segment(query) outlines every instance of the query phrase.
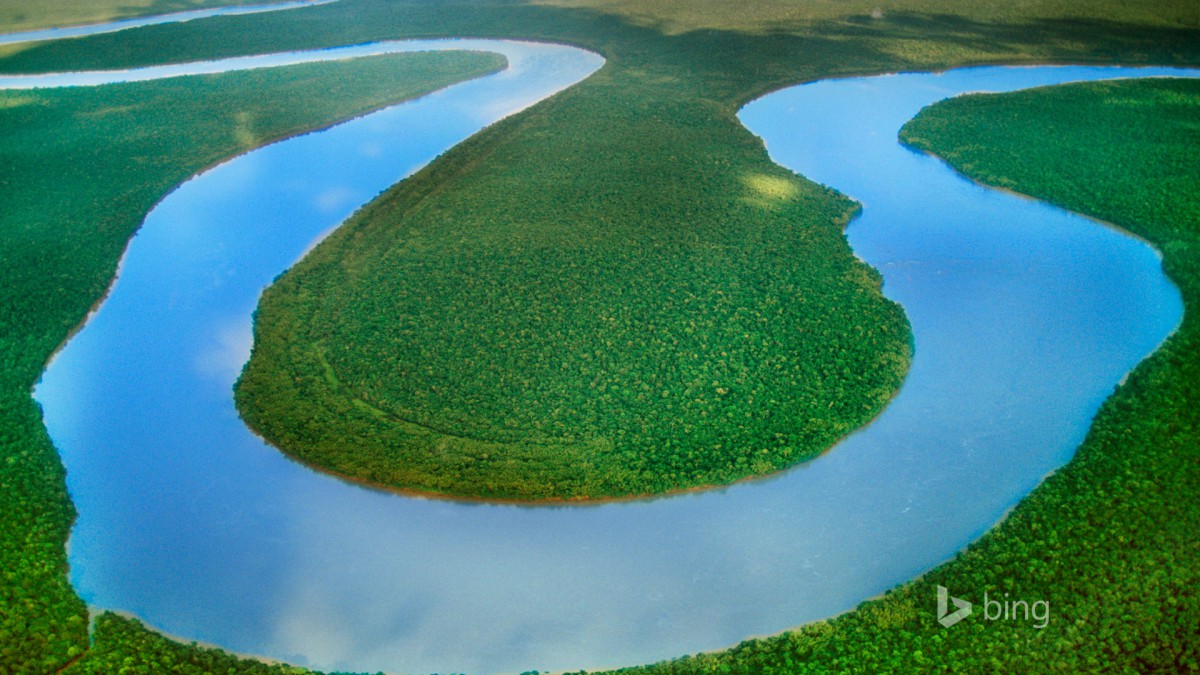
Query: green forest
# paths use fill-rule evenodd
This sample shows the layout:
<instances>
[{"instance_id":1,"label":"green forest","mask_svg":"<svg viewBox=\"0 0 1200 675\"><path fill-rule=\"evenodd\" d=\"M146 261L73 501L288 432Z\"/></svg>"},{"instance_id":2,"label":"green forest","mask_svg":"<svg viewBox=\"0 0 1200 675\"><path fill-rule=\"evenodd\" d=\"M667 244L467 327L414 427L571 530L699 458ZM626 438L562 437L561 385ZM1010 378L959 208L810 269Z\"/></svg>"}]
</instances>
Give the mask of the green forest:
<instances>
[{"instance_id":1,"label":"green forest","mask_svg":"<svg viewBox=\"0 0 1200 675\"><path fill-rule=\"evenodd\" d=\"M1075 458L1036 489L1003 522L951 562L843 616L766 639L748 641L730 650L619 672L626 673L789 673L926 671L1005 672L1194 672L1200 669L1200 539L1200 512L1195 495L1200 473L1200 188L1200 81L1151 79L1065 85L1006 94L962 96L929 106L901 131L904 141L939 156L973 179L1012 189L1112 223L1149 240L1163 252L1165 269L1182 291L1186 307L1183 324L1167 343L1139 366L1104 405ZM949 630L938 624L933 610L937 585L963 590L980 589L1049 601L1053 617L1042 631L1027 622L965 622Z\"/></svg>"},{"instance_id":2,"label":"green forest","mask_svg":"<svg viewBox=\"0 0 1200 675\"><path fill-rule=\"evenodd\" d=\"M180 675L211 675L215 674L244 675L304 675L312 671L297 667L237 657L215 648L176 642L149 630L141 622L109 612L97 617L93 630L93 646L86 657L68 670L79 675L158 675L162 673L176 673Z\"/></svg>"},{"instance_id":3,"label":"green forest","mask_svg":"<svg viewBox=\"0 0 1200 675\"><path fill-rule=\"evenodd\" d=\"M236 391L239 408L250 425L290 454L337 473L395 487L472 497L515 499L579 499L647 494L720 483L772 472L819 453L879 412L903 379L909 356L907 324L899 308L880 297L878 274L854 258L841 233L854 205L771 164L756 140L735 124L686 101L689 85L614 86L603 73L512 122L503 122L447 153L436 166L402 183L340 228L266 292L257 311L254 353ZM655 118L635 134L610 134L644 108ZM552 134L557 124L573 132Z\"/></svg>"},{"instance_id":4,"label":"green forest","mask_svg":"<svg viewBox=\"0 0 1200 675\"><path fill-rule=\"evenodd\" d=\"M575 170L572 166L510 167L537 147L564 149L579 135L597 157L587 169L593 191L540 195L541 185L512 185L511 204L524 194L540 218L553 209L592 214L605 199L630 212L636 197L599 191L631 183L621 172L645 168L649 178L676 181L640 222L666 225L659 231L624 233L662 246L658 260L685 268L690 259L722 262L721 251L690 250L683 222L718 223L739 213L749 219L701 232L714 238L755 232L767 242L779 239L763 225L780 220L771 209L814 210L785 229L836 244L816 254L854 271L839 230L853 207L845 199L768 164L764 149L735 121L737 107L772 88L823 77L1001 62L1200 63L1200 14L1194 2L1127 3L1042 0L1016 5L919 0L829 3L626 2L619 0L478 0L412 1L344 0L330 5L275 14L222 18L0 50L0 72L27 72L118 67L362 42L382 38L470 35L546 39L579 45L603 54L608 65L585 84L513 118L430 167L418 185L437 186L420 205L470 206L467 185ZM981 669L1094 670L1102 664L1137 670L1195 668L1194 547L1179 535L1195 527L1196 510L1185 491L1197 463L1186 454L1196 437L1194 347L1181 334L1134 375L1105 409L1080 456L1030 497L1003 525L947 566L841 617L727 651L655 667L670 672L878 670L949 668L958 658ZM120 143L101 153L84 143L114 174L100 181L76 165L13 157L0 164L6 201L21 180L53 202L76 203L73 219L31 225L23 237L5 220L3 307L3 380L0 431L1 540L0 671L48 673L64 668L138 672L253 672L261 662L230 659L213 666L214 653L166 641L112 614L96 622L89 652L86 611L66 581L64 547L73 512L62 482L62 469L28 391L46 359L103 293L125 242L153 201L190 174L243 148L230 111L253 111L261 141L359 112L396 93L386 69L380 76L335 79L344 86L376 88L376 102L357 109L350 96L312 96L329 82L291 89L268 114L262 91L289 91L224 74L204 96L158 90L165 82L126 88L108 113L125 135L147 127L154 152L131 182ZM932 588L937 582L1045 593L1055 583L1054 608L1082 618L1074 625L1055 623L1037 635L1002 630L941 632L933 621ZM0 130L17 129L15 116L45 107L47 130L34 141L71 142L73 113L43 103L57 93L4 93ZM310 342L294 357L318 388L357 387L333 342ZM360 413L428 424L390 396L383 379L378 390L351 390L340 395ZM705 188L745 198L714 212L692 212ZM506 225L525 225L531 251L543 235L558 243L571 233L540 230L510 208ZM203 122L217 130L201 152L178 140ZM739 278L741 271L715 264L703 269L710 288ZM399 191L375 204L381 216L412 196ZM484 407L475 434L504 433ZM840 283L870 291L876 279L862 271ZM614 305L659 291L624 287ZM609 120L574 128L582 109ZM1170 268L1176 280L1196 267L1182 258ZM0 142L34 145L24 133L0 135ZM701 338L724 339L718 327L699 325ZM547 253L537 263L552 271L562 265ZM655 144L664 134L689 155ZM878 338L906 350L904 334ZM717 397L739 393L716 379ZM703 164L733 161L724 174ZM892 310L875 295L874 306L886 316ZM92 194L92 182L118 191ZM594 412L570 412L589 424ZM543 280L555 292L566 280Z\"/></svg>"}]
</instances>

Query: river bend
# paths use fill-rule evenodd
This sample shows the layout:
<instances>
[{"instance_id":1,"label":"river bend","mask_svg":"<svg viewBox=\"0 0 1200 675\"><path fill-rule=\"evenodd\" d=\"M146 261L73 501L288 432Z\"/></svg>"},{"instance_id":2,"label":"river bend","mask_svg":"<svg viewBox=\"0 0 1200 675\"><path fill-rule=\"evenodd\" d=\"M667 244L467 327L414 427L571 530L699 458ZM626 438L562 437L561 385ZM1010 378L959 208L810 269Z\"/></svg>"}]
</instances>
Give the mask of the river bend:
<instances>
[{"instance_id":1,"label":"river bend","mask_svg":"<svg viewBox=\"0 0 1200 675\"><path fill-rule=\"evenodd\" d=\"M511 68L317 133L272 144L211 169L180 186L154 209L129 247L109 297L51 364L35 393L68 471L68 486L80 514L69 545L72 583L91 606L132 612L169 634L323 669L490 672L628 665L718 647L841 612L936 565L981 535L1046 475L1070 459L1100 403L1122 376L1159 344L1181 320L1181 302L1151 247L1120 232L1054 208L971 184L937 160L899 147L895 133L922 105L968 90L1005 90L1072 80L1182 73L1186 71L1085 68L987 68L818 82L776 92L747 106L739 115L779 162L864 202L864 213L847 228L855 252L884 273L885 293L903 304L914 328L916 355L904 388L880 417L823 456L774 478L664 499L580 507L485 505L405 497L348 484L294 463L250 433L235 413L230 388L249 353L252 313L260 290L358 206L481 127L585 77L602 63L594 54L559 46L493 41L411 43L404 49L469 48L504 52Z\"/></svg>"}]
</instances>

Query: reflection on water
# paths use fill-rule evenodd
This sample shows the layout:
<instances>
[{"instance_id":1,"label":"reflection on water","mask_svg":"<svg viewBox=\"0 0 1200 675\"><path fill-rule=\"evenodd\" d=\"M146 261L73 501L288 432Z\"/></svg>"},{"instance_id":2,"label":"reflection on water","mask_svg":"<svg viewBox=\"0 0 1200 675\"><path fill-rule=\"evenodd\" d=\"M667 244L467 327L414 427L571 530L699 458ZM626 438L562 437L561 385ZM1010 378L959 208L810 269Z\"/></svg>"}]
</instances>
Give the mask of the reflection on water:
<instances>
[{"instance_id":1,"label":"reflection on water","mask_svg":"<svg viewBox=\"0 0 1200 675\"><path fill-rule=\"evenodd\" d=\"M181 187L157 207L131 245L109 301L51 365L36 393L68 470L68 483L80 514L70 545L72 581L91 605L130 611L172 634L326 669L493 672L625 665L708 649L840 612L944 560L980 534L1074 451L1097 407L1121 376L1177 326L1182 306L1152 250L1129 237L1046 206L988 191L957 178L937 160L898 147L895 131L924 104L967 89L1006 89L1131 72L1088 68L983 69L824 82L783 90L747 106L740 116L780 162L864 201L866 210L848 231L856 252L884 273L886 293L904 304L915 330L917 355L903 391L877 421L822 457L770 480L666 499L588 507L535 508L415 499L359 488L294 464L247 432L232 407L231 384L248 352L249 319L259 291L332 225L386 186L491 120L498 100L510 111L587 75L601 63L594 55L562 47L469 42L507 55L515 68L329 130L270 146L211 170Z\"/></svg>"}]
</instances>

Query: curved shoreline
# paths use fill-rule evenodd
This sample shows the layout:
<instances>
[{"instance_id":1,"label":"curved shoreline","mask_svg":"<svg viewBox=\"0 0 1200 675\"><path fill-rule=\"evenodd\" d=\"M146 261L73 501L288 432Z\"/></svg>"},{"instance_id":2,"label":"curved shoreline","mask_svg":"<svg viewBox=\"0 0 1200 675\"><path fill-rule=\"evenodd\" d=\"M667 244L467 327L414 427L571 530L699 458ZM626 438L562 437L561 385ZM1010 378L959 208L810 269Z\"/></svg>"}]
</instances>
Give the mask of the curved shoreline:
<instances>
[{"instance_id":1,"label":"curved shoreline","mask_svg":"<svg viewBox=\"0 0 1200 675\"><path fill-rule=\"evenodd\" d=\"M341 60L380 55L434 51L489 51L478 46L489 43L501 43L535 45L552 45L548 43L513 40L492 40L465 38L439 38L424 40L394 40L320 49L270 53L208 61L192 62L109 71L79 71L37 74L0 75L0 89L9 90L67 87L83 87L149 81L167 78L217 74L229 72Z\"/></svg>"},{"instance_id":2,"label":"curved shoreline","mask_svg":"<svg viewBox=\"0 0 1200 675\"><path fill-rule=\"evenodd\" d=\"M719 492L736 486L775 479L827 454L849 437L868 427L886 411L888 405L899 395L901 387L897 387L889 398L867 422L838 439L815 455L807 456L788 466L765 474L748 475L726 483L704 484L652 493L597 497L524 499L474 496L461 494L445 493L405 488L344 473L324 465L304 460L274 443L251 424L243 420L249 432L265 444L275 448L282 455L299 465L318 473L330 476L350 485L407 498L432 500L473 505L503 505L525 507L597 507L611 504L634 503L648 503L660 500L708 492ZM405 420L406 424L421 425ZM432 429L431 433L443 433ZM910 354L913 347L910 343Z\"/></svg>"},{"instance_id":3,"label":"curved shoreline","mask_svg":"<svg viewBox=\"0 0 1200 675\"><path fill-rule=\"evenodd\" d=\"M76 325L72 327L65 338L44 361L42 371L47 370L56 357L87 324L107 300L121 273L121 266L125 260L122 254L112 277L100 296L92 304L85 315ZM248 152L292 138L321 132L338 125L356 120L397 104L384 105L352 116L331 124L316 126L296 132L267 138L262 144ZM223 159L204 166L187 178L189 181L229 161L229 159ZM157 208L159 204L171 195L168 191L152 206L151 210ZM336 2L340 0L297 0L304 3L321 2ZM0 91L7 89L2 82L4 76L0 76ZM93 85L63 84L57 86L68 87ZM411 53L404 51L385 52L378 55L394 53ZM287 67L287 63L269 67ZM171 77L183 77L189 74L171 75ZM103 84L108 84L125 82L122 80ZM446 51L458 51L451 48Z\"/></svg>"}]
</instances>

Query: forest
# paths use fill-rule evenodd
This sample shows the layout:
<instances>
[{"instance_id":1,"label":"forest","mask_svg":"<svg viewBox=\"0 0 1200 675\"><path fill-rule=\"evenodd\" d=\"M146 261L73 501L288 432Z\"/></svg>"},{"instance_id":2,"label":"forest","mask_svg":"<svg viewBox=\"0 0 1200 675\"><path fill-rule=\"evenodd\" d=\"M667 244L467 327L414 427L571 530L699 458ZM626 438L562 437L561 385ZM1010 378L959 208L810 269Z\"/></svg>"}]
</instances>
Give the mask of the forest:
<instances>
[{"instance_id":1,"label":"forest","mask_svg":"<svg viewBox=\"0 0 1200 675\"><path fill-rule=\"evenodd\" d=\"M772 164L752 137L665 90L689 85L626 86L617 91L604 79L582 83L515 121L500 123L442 157L438 164L404 182L358 213L266 291L257 311L254 353L237 388L238 407L249 424L290 454L339 474L395 487L461 496L512 499L581 499L649 494L715 484L772 472L816 455L879 412L900 384L909 361L908 328L900 309L879 295L879 275L854 258L841 233L853 204ZM652 118L635 134L606 135L605 129L629 127L647 109ZM553 134L556 124L573 133Z\"/></svg>"},{"instance_id":2,"label":"forest","mask_svg":"<svg viewBox=\"0 0 1200 675\"><path fill-rule=\"evenodd\" d=\"M760 2L745 6L705 0L685 4L574 0L535 3L452 0L436 3L346 0L293 13L224 18L44 44L0 48L0 72L26 72L117 67L351 43L383 38L470 35L547 39L581 45L605 55L609 65L563 103L564 115L588 106L616 112L613 125L588 125L590 147L636 148L648 166L668 165L671 155L649 145L659 133L690 139L683 147L706 150L723 138L741 149L720 146L717 154L765 167L765 151L735 121L737 107L773 88L821 77L990 63L1076 62L1196 64L1200 59L1200 19L1192 2L1130 3L1043 0L1019 5L898 0L877 14L875 2L816 3ZM1194 479L1195 413L1195 328L1190 310L1188 322L1167 349L1142 366L1106 406L1086 446L1001 526L945 567L836 619L721 652L656 667L664 672L846 670L935 669L960 658L984 668L1090 670L1103 663L1136 669L1195 669L1195 550L1180 534L1195 530L1196 509L1183 490ZM125 90L108 115L127 134L148 127L147 142L169 141L130 183L122 144L83 143L98 161L112 159L85 176L70 161L17 172L15 166L39 166L33 156L0 162L7 201L20 180L76 207L69 219L32 226L8 239L25 250L0 252L14 284L0 290L0 302L22 311L4 317L0 461L0 557L0 672L44 672L87 667L89 649L133 672L159 668L163 641L123 618L105 614L88 646L86 609L66 581L64 546L73 513L58 460L28 391L45 361L104 291L124 244L149 206L182 178L243 147L230 134L229 110L260 110L259 142L356 113L349 96L319 96L299 86L266 111L268 83L238 89L241 76L224 75L203 98L183 91L159 100L159 83ZM1079 625L1052 624L1036 636L993 630L940 632L933 621L932 584L959 581L1041 591L1044 580L1063 584L1053 607L1082 613ZM531 133L571 138L578 130L559 123L553 99L478 140L456 155L487 166L470 175L497 179L519 168L495 165L489 153L512 157L537 143ZM56 130L51 119L69 125L72 115L45 102L57 94L5 93L2 129L17 129L15 116L43 110L47 128L2 137L5 143L66 142L77 132ZM742 183L747 208L766 206L751 186L792 184L797 195L834 218L817 229L836 233L851 206L841 198L770 166ZM192 152L182 133L205 120L223 129L216 151ZM170 672L198 672L212 655L172 642ZM1195 262L1172 253L1191 244L1163 243L1173 278L1194 274ZM379 75L336 81L394 94L386 69ZM322 366L340 364L335 354L316 352L306 367ZM632 160L615 152L596 155L616 168ZM262 668L254 661L224 664L227 673ZM599 201L601 193L558 194L562 200ZM667 202L676 213L687 213L690 199ZM306 120L294 125L270 122L294 115ZM674 157L697 168L703 157ZM214 103L218 94L234 95L237 102ZM150 110L168 127L149 125ZM56 300L27 304L26 295ZM346 376L334 369L330 387ZM374 406L389 415L406 411ZM1123 503L1142 509L1113 511ZM737 189L726 179L717 188Z\"/></svg>"},{"instance_id":3,"label":"forest","mask_svg":"<svg viewBox=\"0 0 1200 675\"><path fill-rule=\"evenodd\" d=\"M258 675L303 675L312 671L284 664L270 664L259 660L237 657L215 648L176 642L148 629L139 621L111 613L105 613L96 618L94 629L94 646L88 653L71 671L86 675L108 675L114 673L125 675L158 675L162 673L177 673L181 675L211 675L215 674Z\"/></svg>"}]
</instances>

